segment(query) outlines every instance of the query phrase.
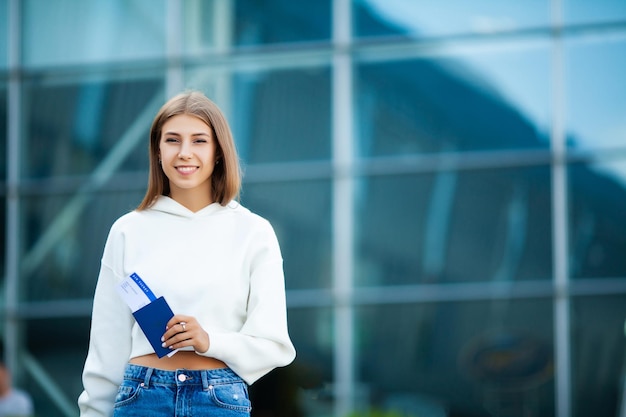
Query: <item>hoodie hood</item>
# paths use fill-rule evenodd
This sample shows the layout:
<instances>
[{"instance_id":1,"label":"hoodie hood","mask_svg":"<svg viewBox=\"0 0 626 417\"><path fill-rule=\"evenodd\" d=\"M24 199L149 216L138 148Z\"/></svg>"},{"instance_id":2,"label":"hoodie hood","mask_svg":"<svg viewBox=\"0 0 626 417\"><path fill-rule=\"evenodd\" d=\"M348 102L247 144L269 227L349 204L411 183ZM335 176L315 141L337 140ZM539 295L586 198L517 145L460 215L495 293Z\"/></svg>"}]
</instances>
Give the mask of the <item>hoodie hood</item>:
<instances>
[{"instance_id":1,"label":"hoodie hood","mask_svg":"<svg viewBox=\"0 0 626 417\"><path fill-rule=\"evenodd\" d=\"M236 201L232 201L226 206L222 206L216 202L211 204L196 212L190 210L170 197L164 196L159 196L156 201L150 209L151 210L186 218L194 218L207 216L220 211L230 208L232 209L238 207L239 205Z\"/></svg>"}]
</instances>

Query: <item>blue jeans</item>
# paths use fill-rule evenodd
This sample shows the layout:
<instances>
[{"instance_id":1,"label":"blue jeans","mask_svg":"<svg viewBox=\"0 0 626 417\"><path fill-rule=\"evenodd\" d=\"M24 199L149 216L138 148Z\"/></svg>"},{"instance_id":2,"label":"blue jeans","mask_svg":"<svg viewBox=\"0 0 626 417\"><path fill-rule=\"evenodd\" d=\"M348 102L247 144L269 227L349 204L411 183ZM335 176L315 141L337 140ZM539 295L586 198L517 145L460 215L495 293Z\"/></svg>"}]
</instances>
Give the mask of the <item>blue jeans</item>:
<instances>
[{"instance_id":1,"label":"blue jeans","mask_svg":"<svg viewBox=\"0 0 626 417\"><path fill-rule=\"evenodd\" d=\"M119 388L115 401L113 417L198 417L202 416L221 417L250 417L251 405L248 394L248 386L241 378L228 368L211 370L191 370L181 369L174 371L169 371L128 364L125 371L124 379Z\"/></svg>"}]
</instances>

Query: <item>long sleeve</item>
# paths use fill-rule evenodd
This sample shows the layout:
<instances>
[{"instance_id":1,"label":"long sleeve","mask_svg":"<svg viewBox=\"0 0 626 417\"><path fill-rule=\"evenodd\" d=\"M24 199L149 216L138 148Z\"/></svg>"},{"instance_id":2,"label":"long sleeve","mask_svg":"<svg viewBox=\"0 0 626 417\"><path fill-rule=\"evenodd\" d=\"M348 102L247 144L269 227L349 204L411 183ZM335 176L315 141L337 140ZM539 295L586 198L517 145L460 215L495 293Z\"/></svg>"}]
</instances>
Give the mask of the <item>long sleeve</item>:
<instances>
[{"instance_id":1,"label":"long sleeve","mask_svg":"<svg viewBox=\"0 0 626 417\"><path fill-rule=\"evenodd\" d=\"M117 389L122 380L125 366L129 359L131 348L131 331L133 324L133 318L129 308L125 305L115 288L119 280L116 275L113 268L119 261L113 251L121 251L121 247L115 247L120 241L116 242L110 237L106 245L94 297L90 337L89 348L82 376L84 390L78 400L81 417L111 417Z\"/></svg>"},{"instance_id":2,"label":"long sleeve","mask_svg":"<svg viewBox=\"0 0 626 417\"><path fill-rule=\"evenodd\" d=\"M283 263L277 239L268 222L263 232L251 249L250 280L246 321L238 332L224 332L208 329L210 344L208 351L201 354L219 358L250 384L276 367L284 366L292 362L295 357L295 349L288 335Z\"/></svg>"}]
</instances>

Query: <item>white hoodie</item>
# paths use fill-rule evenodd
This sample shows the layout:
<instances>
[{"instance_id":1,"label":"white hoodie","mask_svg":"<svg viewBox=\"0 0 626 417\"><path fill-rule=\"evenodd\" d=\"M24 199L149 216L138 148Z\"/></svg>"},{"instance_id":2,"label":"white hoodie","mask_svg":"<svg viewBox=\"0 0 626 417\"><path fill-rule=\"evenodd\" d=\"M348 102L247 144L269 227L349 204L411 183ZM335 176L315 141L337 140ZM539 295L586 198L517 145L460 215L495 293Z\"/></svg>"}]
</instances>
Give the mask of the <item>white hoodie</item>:
<instances>
[{"instance_id":1,"label":"white hoodie","mask_svg":"<svg viewBox=\"0 0 626 417\"><path fill-rule=\"evenodd\" d=\"M112 226L106 243L94 299L89 349L83 372L83 391L78 401L82 417L111 416L118 385L122 382L125 366L131 358L153 353L153 349L132 316L131 311L114 289L120 281L135 272L143 279L157 297L164 296L174 313L194 316L210 336L209 350L198 354L219 359L250 384L273 369L291 363L296 355L288 334L282 257L277 239L270 223L234 201L225 206L214 203L195 213L170 198L161 196L150 209L131 212L119 218Z\"/></svg>"}]
</instances>

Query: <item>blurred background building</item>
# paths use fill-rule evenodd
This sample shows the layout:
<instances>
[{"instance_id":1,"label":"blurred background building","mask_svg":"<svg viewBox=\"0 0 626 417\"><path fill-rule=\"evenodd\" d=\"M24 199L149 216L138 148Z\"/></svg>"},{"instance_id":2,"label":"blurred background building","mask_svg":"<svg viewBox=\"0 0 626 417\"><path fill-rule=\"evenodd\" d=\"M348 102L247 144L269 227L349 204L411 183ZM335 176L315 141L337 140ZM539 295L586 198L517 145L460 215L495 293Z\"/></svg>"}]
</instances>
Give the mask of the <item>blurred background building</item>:
<instances>
[{"instance_id":1,"label":"blurred background building","mask_svg":"<svg viewBox=\"0 0 626 417\"><path fill-rule=\"evenodd\" d=\"M367 416L372 409L409 417L622 417L626 305L626 1L617 0L0 0L0 227L3 231L0 333L17 385L31 392L40 417L76 416L81 371L87 348L92 296L104 241L112 221L140 203L147 180L147 135L154 113L169 96L188 88L200 89L220 105L231 122L245 170L242 203L270 220L278 233L284 255L291 335L299 353L293 365L273 372L252 387L256 416L321 417Z\"/></svg>"}]
</instances>

